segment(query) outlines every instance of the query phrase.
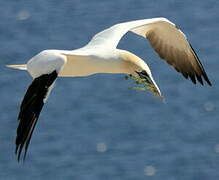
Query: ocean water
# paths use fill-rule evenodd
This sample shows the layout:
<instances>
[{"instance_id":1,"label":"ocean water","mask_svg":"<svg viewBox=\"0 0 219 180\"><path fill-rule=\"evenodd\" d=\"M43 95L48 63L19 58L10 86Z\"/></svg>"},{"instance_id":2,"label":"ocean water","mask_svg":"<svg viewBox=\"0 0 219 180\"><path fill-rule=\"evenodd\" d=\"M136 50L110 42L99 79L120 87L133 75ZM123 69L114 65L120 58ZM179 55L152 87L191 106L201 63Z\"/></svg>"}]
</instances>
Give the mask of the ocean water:
<instances>
[{"instance_id":1,"label":"ocean water","mask_svg":"<svg viewBox=\"0 0 219 180\"><path fill-rule=\"evenodd\" d=\"M186 0L182 1L170 0L163 1L127 0L108 1L102 0L63 0L13 1L0 1L0 97L1 101L0 110L0 179L5 180L53 179L98 180L141 180L145 179L158 180L219 180L219 85L218 66L219 38L218 34L219 24L218 12L219 8L219 1L213 0ZM82 78L59 78L42 112L32 138L27 157L25 162L18 163L14 153L15 147L14 143L17 125L17 117L20 103L27 88L31 82L31 78L26 72L13 70L5 68L5 64L24 64L33 56L44 49L76 49L86 44L94 34L116 23L131 20L164 16L165 17L176 23L187 36L200 58L213 85L213 87L196 85L185 79L157 56L146 40L133 34L129 33L121 40L119 47L133 52L145 60L151 68L155 79L165 97L166 104L154 97L148 92L135 91L128 88L134 85L131 80L125 80L123 75L100 74Z\"/></svg>"}]
</instances>

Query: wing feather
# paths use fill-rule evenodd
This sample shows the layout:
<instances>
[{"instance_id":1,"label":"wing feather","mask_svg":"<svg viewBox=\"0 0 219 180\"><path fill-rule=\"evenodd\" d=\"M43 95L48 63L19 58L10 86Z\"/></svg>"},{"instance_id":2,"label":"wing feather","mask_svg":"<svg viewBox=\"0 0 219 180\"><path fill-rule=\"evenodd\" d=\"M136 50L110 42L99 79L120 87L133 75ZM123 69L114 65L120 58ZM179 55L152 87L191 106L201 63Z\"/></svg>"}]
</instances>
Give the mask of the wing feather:
<instances>
[{"instance_id":1,"label":"wing feather","mask_svg":"<svg viewBox=\"0 0 219 180\"><path fill-rule=\"evenodd\" d=\"M185 78L189 76L192 81L192 82L196 84L196 80L198 80L203 86L203 82L201 77L205 77L204 78L209 85L211 85L211 83L208 78L206 73L197 55L192 47L188 42L186 39L185 35L173 25L171 24L165 25L163 28L167 27L163 30L161 25L160 28L156 23L156 28L151 28L150 30L145 36L149 41L151 45L158 54L159 54L160 58L166 60L168 64L172 65L177 71L182 73L182 74ZM169 40L167 40L168 36L175 36L175 40L173 37L169 37ZM165 32L166 30L167 32L169 28L170 33Z\"/></svg>"},{"instance_id":2,"label":"wing feather","mask_svg":"<svg viewBox=\"0 0 219 180\"><path fill-rule=\"evenodd\" d=\"M19 124L17 130L16 145L16 149L15 153L16 153L18 157L19 162L23 147L25 146L25 151L24 156L24 160L25 158L30 141L32 134L43 106L55 81L57 77L57 72L55 71L49 74L46 74L42 75L39 77L34 79L30 86L29 87L25 95L21 104L20 108L19 117L18 115Z\"/></svg>"},{"instance_id":3,"label":"wing feather","mask_svg":"<svg viewBox=\"0 0 219 180\"><path fill-rule=\"evenodd\" d=\"M165 59L167 63L171 65L186 78L190 77L193 83L196 83L196 79L203 85L202 77L211 87L211 82L210 82L204 69L197 55L194 50L190 44L187 40L185 34L179 29L171 22L165 18L154 18L150 19L146 19L133 21L117 24L95 35L86 47L89 48L102 46L105 48L116 48L121 38L129 31L148 39L152 47L157 52L161 59Z\"/></svg>"}]
</instances>

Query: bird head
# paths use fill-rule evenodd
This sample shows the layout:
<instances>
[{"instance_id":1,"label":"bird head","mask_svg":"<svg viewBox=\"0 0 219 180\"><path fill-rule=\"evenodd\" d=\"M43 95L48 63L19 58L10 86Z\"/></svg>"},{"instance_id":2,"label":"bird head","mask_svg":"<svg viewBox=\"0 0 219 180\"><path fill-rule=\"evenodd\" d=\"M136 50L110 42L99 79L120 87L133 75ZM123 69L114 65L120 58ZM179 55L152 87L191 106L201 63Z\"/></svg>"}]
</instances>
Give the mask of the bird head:
<instances>
[{"instance_id":1,"label":"bird head","mask_svg":"<svg viewBox=\"0 0 219 180\"><path fill-rule=\"evenodd\" d=\"M140 90L148 90L152 92L155 96L162 97L160 90L155 81L153 78L152 74L149 67L148 66L145 62L145 61L140 58L132 53L131 53L127 51L122 51L122 57L126 65L126 69L128 69L128 73L127 74L126 79L133 79L138 86L131 89Z\"/></svg>"},{"instance_id":2,"label":"bird head","mask_svg":"<svg viewBox=\"0 0 219 180\"><path fill-rule=\"evenodd\" d=\"M156 96L163 98L163 96L162 96L159 88L151 75L147 75L149 74L144 70L140 71L142 72L137 72L137 70L134 74L130 74L126 76L126 79L133 79L137 85L137 87L134 87L130 89L139 90L145 91L149 90L150 91Z\"/></svg>"}]
</instances>

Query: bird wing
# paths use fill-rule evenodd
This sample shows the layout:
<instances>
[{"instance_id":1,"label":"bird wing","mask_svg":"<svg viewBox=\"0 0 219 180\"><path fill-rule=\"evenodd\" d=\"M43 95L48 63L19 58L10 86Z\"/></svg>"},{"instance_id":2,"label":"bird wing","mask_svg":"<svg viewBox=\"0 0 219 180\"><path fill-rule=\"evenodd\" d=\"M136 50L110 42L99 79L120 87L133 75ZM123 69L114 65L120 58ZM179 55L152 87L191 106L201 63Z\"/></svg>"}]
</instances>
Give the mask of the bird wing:
<instances>
[{"instance_id":1,"label":"bird wing","mask_svg":"<svg viewBox=\"0 0 219 180\"><path fill-rule=\"evenodd\" d=\"M173 66L177 71L182 73L185 78L190 77L193 83L196 83L196 79L203 85L202 76L208 84L211 85L206 73L197 55L191 45L187 40L185 34L179 29L171 22L165 18L151 18L153 19L148 19L132 21L123 23L117 24L95 35L92 39L87 45L87 47L104 46L102 47L116 48L121 38L129 31L148 39L152 47L159 55L163 59L169 64Z\"/></svg>"},{"instance_id":2,"label":"bird wing","mask_svg":"<svg viewBox=\"0 0 219 180\"><path fill-rule=\"evenodd\" d=\"M18 161L20 160L21 152L22 154L22 150L25 146L24 160L26 155L26 154L31 137L36 124L39 116L44 104L45 103L54 84L58 74L57 74L56 70L51 73L42 75L34 79L30 86L29 86L21 104L20 109L19 115L18 116L19 124L17 129L16 144L16 153L18 157Z\"/></svg>"}]
</instances>

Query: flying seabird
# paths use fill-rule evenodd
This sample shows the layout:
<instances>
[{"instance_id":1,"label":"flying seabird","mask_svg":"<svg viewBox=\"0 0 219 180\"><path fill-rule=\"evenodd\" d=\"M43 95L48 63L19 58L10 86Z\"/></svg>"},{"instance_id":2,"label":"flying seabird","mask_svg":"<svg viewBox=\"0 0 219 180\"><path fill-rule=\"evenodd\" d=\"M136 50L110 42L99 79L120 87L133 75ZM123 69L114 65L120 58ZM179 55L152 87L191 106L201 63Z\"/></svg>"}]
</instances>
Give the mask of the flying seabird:
<instances>
[{"instance_id":1,"label":"flying seabird","mask_svg":"<svg viewBox=\"0 0 219 180\"><path fill-rule=\"evenodd\" d=\"M72 77L87 76L98 73L119 73L126 74L138 83L142 83L145 85L157 95L161 97L161 93L157 85L147 64L139 57L128 51L116 48L121 38L128 32L132 32L143 37L148 39L153 49L157 52L161 59L165 59L167 63L171 65L187 79L189 77L195 85L197 81L203 85L203 79L211 86L211 83L197 55L191 45L187 40L185 34L179 29L172 22L165 18L152 18L148 19L138 20L116 24L96 34L86 46L75 50L44 50L30 59L27 64L15 65L8 65L8 67L23 70L27 70L33 78L31 85L29 86L21 104L18 117L19 123L17 130L16 145L16 152L19 162L23 148L25 148L23 157L25 158L32 134L42 108L48 97L57 77Z\"/></svg>"}]
</instances>

